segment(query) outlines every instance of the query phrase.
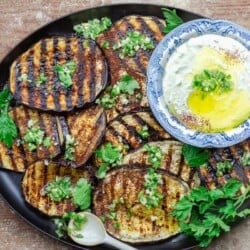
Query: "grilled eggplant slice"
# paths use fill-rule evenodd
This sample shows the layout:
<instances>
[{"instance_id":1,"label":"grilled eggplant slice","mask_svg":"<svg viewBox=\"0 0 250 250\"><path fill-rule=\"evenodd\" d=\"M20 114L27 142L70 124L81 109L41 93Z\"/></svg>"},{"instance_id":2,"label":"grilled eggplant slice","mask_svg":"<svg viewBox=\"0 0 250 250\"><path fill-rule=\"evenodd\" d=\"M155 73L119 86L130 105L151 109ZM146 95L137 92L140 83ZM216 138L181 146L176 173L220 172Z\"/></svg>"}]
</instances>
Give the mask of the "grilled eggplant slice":
<instances>
[{"instance_id":1,"label":"grilled eggplant slice","mask_svg":"<svg viewBox=\"0 0 250 250\"><path fill-rule=\"evenodd\" d=\"M61 216L65 213L70 211L74 211L76 208L71 199L66 199L60 202L52 201L49 197L42 194L43 188L50 182L55 180L57 176L62 177L66 176L70 176L73 184L74 184L81 178L85 178L91 180L89 172L85 169L77 169L64 167L59 165L55 163L49 163L48 165L43 161L37 161L29 166L26 171L22 181L22 190L26 201L31 205L41 211L41 212L50 216Z\"/></svg>"},{"instance_id":2,"label":"grilled eggplant slice","mask_svg":"<svg viewBox=\"0 0 250 250\"><path fill-rule=\"evenodd\" d=\"M163 141L151 142L147 145L159 147L161 150L163 155L160 167L162 169L186 182L191 188L197 187L200 185L200 181L197 170L194 168L192 168L185 163L182 153L182 143L177 141L171 140L166 140L168 141ZM142 147L126 155L123 159L122 164L127 165L136 165L142 167L146 165L150 165L148 158L148 154L145 148Z\"/></svg>"},{"instance_id":3,"label":"grilled eggplant slice","mask_svg":"<svg viewBox=\"0 0 250 250\"><path fill-rule=\"evenodd\" d=\"M160 206L149 209L147 208L138 201L138 196L140 191L144 190L144 183L147 170L145 169L133 169L122 167L121 169L115 170L109 173L99 185L94 195L94 211L98 217L106 218L104 223L107 230L111 235L123 241L134 243L151 242L165 239L176 234L180 231L177 221L169 215L178 200L188 193L189 189L187 185L179 179L167 174L163 171L159 171L162 177L163 184L159 186L159 191L164 197ZM111 209L114 216L110 215ZM114 208L114 201L117 201L115 206Z\"/></svg>"},{"instance_id":4,"label":"grilled eggplant slice","mask_svg":"<svg viewBox=\"0 0 250 250\"><path fill-rule=\"evenodd\" d=\"M107 67L105 59L101 51L94 41L88 40L74 36L68 37L55 37L42 39L34 45L13 62L10 71L10 89L14 96L17 102L42 110L50 110L59 112L72 110L75 107L81 107L88 103L93 102L97 96L105 86L107 79ZM64 87L60 81L59 76L55 69L55 65L62 65L73 60L76 65L72 78L72 86L68 87ZM43 76L41 80L41 75Z\"/></svg>"},{"instance_id":5,"label":"grilled eggplant slice","mask_svg":"<svg viewBox=\"0 0 250 250\"><path fill-rule=\"evenodd\" d=\"M224 185L228 179L232 178L236 178L242 181L245 185L249 185L250 177L250 165L243 166L242 162L243 154L250 154L250 138L242 142L233 146L225 148L211 149L211 155L207 166L199 168L199 175L202 183L208 187L206 188L212 189L216 187ZM227 171L219 173L218 168L218 163L229 162L233 167Z\"/></svg>"},{"instance_id":6,"label":"grilled eggplant slice","mask_svg":"<svg viewBox=\"0 0 250 250\"><path fill-rule=\"evenodd\" d=\"M147 111L136 112L132 112L129 114L121 115L116 119L109 123L105 135L105 141L121 147L122 148L127 148L130 150L136 149L148 142L161 140L172 139L172 137L166 132L163 129L156 121L152 114L149 110ZM146 128L148 132L148 136L143 138L140 132L144 128Z\"/></svg>"},{"instance_id":7,"label":"grilled eggplant slice","mask_svg":"<svg viewBox=\"0 0 250 250\"><path fill-rule=\"evenodd\" d=\"M11 108L10 114L18 128L20 137L16 140L11 149L7 149L6 146L1 143L0 146L0 160L1 167L15 171L22 172L24 171L27 165L38 160L48 158L53 158L61 153L61 143L59 139L58 131L56 125L56 117L50 114L31 109L21 105ZM46 146L42 144L36 147L36 149L31 151L28 145L24 140L25 136L29 130L30 123L44 134L43 138L49 138L50 143Z\"/></svg>"},{"instance_id":8,"label":"grilled eggplant slice","mask_svg":"<svg viewBox=\"0 0 250 250\"><path fill-rule=\"evenodd\" d=\"M127 74L133 77L140 84L140 89L136 91L135 95L127 97L128 102L119 104L112 108L107 110L107 120L109 121L115 118L119 114L141 107L148 107L148 104L146 96L146 70L150 56L153 51L146 51L141 49L137 51L134 57L125 56L125 58L120 59L120 50L113 50L113 46L121 41L126 36L129 31L137 31L152 39L155 47L164 35L162 31L165 24L162 20L156 17L148 16L131 15L124 17L118 21L108 30L100 35L97 39L98 44L103 50L110 67L110 84L113 85L119 81L123 75ZM138 100L134 97L139 94L142 98ZM107 48L106 45L108 41L109 46Z\"/></svg>"},{"instance_id":9,"label":"grilled eggplant slice","mask_svg":"<svg viewBox=\"0 0 250 250\"><path fill-rule=\"evenodd\" d=\"M81 111L68 115L65 119L63 118L58 119L58 125L60 132L60 137L64 136L68 134L73 137L76 141L75 152L74 150L73 155L74 161L71 162L71 166L76 167L82 166L89 158L100 142L105 132L106 126L106 118L104 110L100 107L96 105L93 105Z\"/></svg>"}]
</instances>

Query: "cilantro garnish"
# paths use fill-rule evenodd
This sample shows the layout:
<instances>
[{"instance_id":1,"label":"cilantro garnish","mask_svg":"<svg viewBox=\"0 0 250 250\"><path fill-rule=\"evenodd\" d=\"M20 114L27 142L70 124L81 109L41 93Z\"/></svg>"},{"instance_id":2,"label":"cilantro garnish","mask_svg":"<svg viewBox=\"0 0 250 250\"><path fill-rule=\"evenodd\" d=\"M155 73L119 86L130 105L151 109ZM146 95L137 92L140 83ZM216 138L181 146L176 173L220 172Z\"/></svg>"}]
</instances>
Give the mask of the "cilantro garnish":
<instances>
[{"instance_id":1,"label":"cilantro garnish","mask_svg":"<svg viewBox=\"0 0 250 250\"><path fill-rule=\"evenodd\" d=\"M75 61L70 61L64 64L59 64L54 67L55 71L58 73L58 77L62 86L66 87L64 88L68 88L73 85L72 77L76 69L76 67L77 65Z\"/></svg>"},{"instance_id":2,"label":"cilantro garnish","mask_svg":"<svg viewBox=\"0 0 250 250\"><path fill-rule=\"evenodd\" d=\"M186 161L189 165L191 167L198 167L202 165L207 163L210 155L209 152L201 148L199 148L186 144L184 144L182 148L182 154L183 154Z\"/></svg>"},{"instance_id":3,"label":"cilantro garnish","mask_svg":"<svg viewBox=\"0 0 250 250\"><path fill-rule=\"evenodd\" d=\"M122 157L122 152L120 148L110 143L107 143L103 145L98 149L96 150L95 154L97 158L101 161L101 164L96 174L97 177L100 178L104 178L109 167L113 167L118 165L119 164L120 164Z\"/></svg>"},{"instance_id":4,"label":"cilantro garnish","mask_svg":"<svg viewBox=\"0 0 250 250\"><path fill-rule=\"evenodd\" d=\"M165 17L166 27L164 27L163 32L165 33L169 33L169 32L177 27L183 23L183 21L177 14L175 9L171 10L170 9L162 8L163 12L163 16Z\"/></svg>"},{"instance_id":5,"label":"cilantro garnish","mask_svg":"<svg viewBox=\"0 0 250 250\"><path fill-rule=\"evenodd\" d=\"M126 74L121 77L121 79L113 86L109 86L111 87L107 88L105 93L101 98L97 99L96 103L100 104L104 109L108 109L112 108L115 104L119 96L121 96L120 101L124 104L129 101L126 97L126 95L130 95L129 96L133 95L136 89L140 89L140 86L138 82L131 76L127 74Z\"/></svg>"},{"instance_id":6,"label":"cilantro garnish","mask_svg":"<svg viewBox=\"0 0 250 250\"><path fill-rule=\"evenodd\" d=\"M120 55L119 53L120 58L124 58L125 56L134 57L139 49L146 50L150 50L154 49L154 44L152 40L150 38L143 34L138 31L129 31L125 37L120 41L118 43L113 45L113 49L116 50L120 50Z\"/></svg>"},{"instance_id":7,"label":"cilantro garnish","mask_svg":"<svg viewBox=\"0 0 250 250\"><path fill-rule=\"evenodd\" d=\"M74 26L73 28L76 33L85 37L85 38L89 38L95 40L95 39L99 34L103 32L107 29L112 25L111 19L107 17L104 17L100 19L94 19L90 20L87 22L75 25Z\"/></svg>"},{"instance_id":8,"label":"cilantro garnish","mask_svg":"<svg viewBox=\"0 0 250 250\"><path fill-rule=\"evenodd\" d=\"M206 93L215 91L219 93L221 93L229 91L232 89L233 85L232 79L230 74L225 74L224 72L217 70L204 70L200 73L195 75L193 79L192 87Z\"/></svg>"},{"instance_id":9,"label":"cilantro garnish","mask_svg":"<svg viewBox=\"0 0 250 250\"><path fill-rule=\"evenodd\" d=\"M0 141L4 143L6 146L10 148L13 145L14 141L18 134L16 126L13 120L8 113L10 103L13 97L10 92L8 88L5 87L0 93L0 128L1 126L0 133Z\"/></svg>"},{"instance_id":10,"label":"cilantro garnish","mask_svg":"<svg viewBox=\"0 0 250 250\"><path fill-rule=\"evenodd\" d=\"M74 161L75 159L74 155L75 149L75 148L78 144L74 137L70 136L72 135L67 134L66 137L65 148L64 159L67 160Z\"/></svg>"},{"instance_id":11,"label":"cilantro garnish","mask_svg":"<svg viewBox=\"0 0 250 250\"><path fill-rule=\"evenodd\" d=\"M213 239L219 236L223 231L226 232L230 230L230 224L234 222L238 218L243 218L250 215L250 209L247 208L242 210L241 209L242 204L250 197L250 185L239 195L242 184L239 180L231 179L222 187L211 190L207 190L205 187L201 187L191 190L190 194L183 197L175 206L172 215L177 218L182 232L187 235L192 236L198 241L201 247L207 247Z\"/></svg>"}]
</instances>

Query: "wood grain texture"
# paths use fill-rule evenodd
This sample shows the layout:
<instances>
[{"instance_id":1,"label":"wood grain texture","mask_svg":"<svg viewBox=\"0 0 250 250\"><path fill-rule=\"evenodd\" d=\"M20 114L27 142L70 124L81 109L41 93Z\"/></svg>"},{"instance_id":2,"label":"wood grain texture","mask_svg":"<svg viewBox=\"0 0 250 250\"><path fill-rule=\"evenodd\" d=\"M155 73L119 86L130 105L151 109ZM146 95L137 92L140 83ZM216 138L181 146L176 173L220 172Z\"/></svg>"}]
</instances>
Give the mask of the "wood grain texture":
<instances>
[{"instance_id":1,"label":"wood grain texture","mask_svg":"<svg viewBox=\"0 0 250 250\"><path fill-rule=\"evenodd\" d=\"M167 5L195 12L211 18L228 19L246 27L250 29L250 1L248 0L192 0L141 0L133 1L129 0L125 1L115 0L54 0L47 1L39 0L22 0L18 1L14 0L0 0L0 60L7 54L9 50L15 46L25 37L31 32L54 19L78 10L106 4L122 3L151 3ZM31 249L62 250L71 250L73 249L60 243L37 231L12 211L0 195L0 249L10 250L17 249L27 250ZM207 250L248 250L250 243L249 233L250 229L250 219L248 218L237 226L233 228L230 233L225 234L213 243Z\"/></svg>"}]
</instances>

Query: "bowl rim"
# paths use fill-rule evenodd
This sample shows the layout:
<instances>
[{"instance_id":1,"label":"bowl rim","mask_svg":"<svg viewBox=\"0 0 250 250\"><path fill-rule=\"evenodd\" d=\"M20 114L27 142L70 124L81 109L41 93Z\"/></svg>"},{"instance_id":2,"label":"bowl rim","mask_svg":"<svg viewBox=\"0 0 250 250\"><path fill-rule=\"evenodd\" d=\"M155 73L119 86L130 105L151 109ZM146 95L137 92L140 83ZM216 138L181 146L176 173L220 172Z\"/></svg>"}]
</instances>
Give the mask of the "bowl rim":
<instances>
[{"instance_id":1,"label":"bowl rim","mask_svg":"<svg viewBox=\"0 0 250 250\"><path fill-rule=\"evenodd\" d=\"M213 34L230 37L236 40L249 50L250 50L250 32L245 28L237 24L230 21L219 19L211 20L213 19L196 19L184 23L168 33L160 42L156 47L150 58L147 69L147 96L150 107L156 119L165 130L180 141L197 147L206 148L204 147L211 148L211 147L220 148L234 145L250 137L250 118L235 128L229 131L208 133L198 131L187 128L182 124L171 114L166 110L168 109L162 107L160 99L162 95L161 82L159 86L159 82L164 70L164 66L168 59L176 48L192 37L196 37L200 35Z\"/></svg>"}]
</instances>

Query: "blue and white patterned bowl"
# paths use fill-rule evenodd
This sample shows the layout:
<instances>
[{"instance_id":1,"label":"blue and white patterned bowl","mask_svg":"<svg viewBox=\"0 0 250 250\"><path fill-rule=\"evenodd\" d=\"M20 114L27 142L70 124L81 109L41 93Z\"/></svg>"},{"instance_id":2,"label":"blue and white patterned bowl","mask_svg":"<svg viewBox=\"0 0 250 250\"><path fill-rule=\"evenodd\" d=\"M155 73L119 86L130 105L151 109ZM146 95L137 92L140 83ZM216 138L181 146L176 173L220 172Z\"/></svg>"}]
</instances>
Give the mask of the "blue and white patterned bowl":
<instances>
[{"instance_id":1,"label":"blue and white patterned bowl","mask_svg":"<svg viewBox=\"0 0 250 250\"><path fill-rule=\"evenodd\" d=\"M163 128L176 138L185 143L200 147L225 147L233 145L242 141L250 137L250 118L238 127L228 131L219 133L207 133L201 132L187 128L176 119L167 109L166 105L163 105L161 96L163 95L162 82L165 64L176 48L191 38L206 34L215 34L232 38L240 42L249 50L250 48L250 32L246 29L238 25L228 21L222 20L199 19L182 24L178 27L166 35L162 41L158 45L154 51L150 59L147 71L147 95L149 103L154 115Z\"/></svg>"}]
</instances>

